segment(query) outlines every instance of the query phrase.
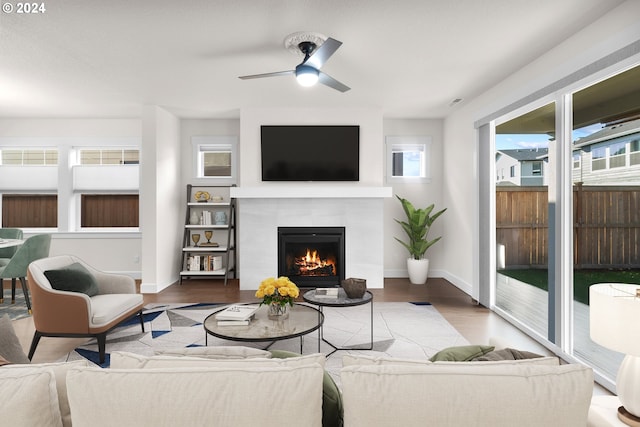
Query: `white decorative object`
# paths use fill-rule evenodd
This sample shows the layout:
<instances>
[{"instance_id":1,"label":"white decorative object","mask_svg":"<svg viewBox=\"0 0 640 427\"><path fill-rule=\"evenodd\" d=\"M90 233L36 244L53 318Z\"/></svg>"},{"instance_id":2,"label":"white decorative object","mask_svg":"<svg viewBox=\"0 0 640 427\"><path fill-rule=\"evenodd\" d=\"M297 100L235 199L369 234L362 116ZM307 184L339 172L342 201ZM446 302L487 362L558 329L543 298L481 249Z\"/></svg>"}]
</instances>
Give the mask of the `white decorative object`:
<instances>
[{"instance_id":1,"label":"white decorative object","mask_svg":"<svg viewBox=\"0 0 640 427\"><path fill-rule=\"evenodd\" d=\"M589 290L590 304L590 336L597 343L612 350L626 354L617 374L616 389L619 398L623 406L618 409L618 416L620 420L630 425L636 425L640 420L640 330L637 326L640 321L640 286L635 284L606 283L592 285Z\"/></svg>"},{"instance_id":2,"label":"white decorative object","mask_svg":"<svg viewBox=\"0 0 640 427\"><path fill-rule=\"evenodd\" d=\"M200 217L197 211L193 210L192 210L189 221L191 225L195 225L199 224L200 220Z\"/></svg>"},{"instance_id":3,"label":"white decorative object","mask_svg":"<svg viewBox=\"0 0 640 427\"><path fill-rule=\"evenodd\" d=\"M407 258L407 264L409 279L412 284L425 284L427 280L428 275L429 263L429 259L419 259Z\"/></svg>"}]
</instances>

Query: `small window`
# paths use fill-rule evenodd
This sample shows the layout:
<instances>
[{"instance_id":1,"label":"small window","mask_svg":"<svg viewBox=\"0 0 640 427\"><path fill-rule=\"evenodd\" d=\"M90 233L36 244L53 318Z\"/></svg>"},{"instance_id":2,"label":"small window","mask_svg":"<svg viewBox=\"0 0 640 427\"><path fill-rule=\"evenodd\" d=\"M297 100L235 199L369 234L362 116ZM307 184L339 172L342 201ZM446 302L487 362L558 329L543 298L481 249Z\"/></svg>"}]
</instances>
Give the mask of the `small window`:
<instances>
[{"instance_id":1,"label":"small window","mask_svg":"<svg viewBox=\"0 0 640 427\"><path fill-rule=\"evenodd\" d=\"M640 163L640 139L635 139L631 141L630 142L630 165L639 165Z\"/></svg>"},{"instance_id":2,"label":"small window","mask_svg":"<svg viewBox=\"0 0 640 427\"><path fill-rule=\"evenodd\" d=\"M33 165L40 166L46 165L47 166L52 165L54 166L58 164L58 153L57 149L39 148L20 149L16 148L2 148L1 151L1 165L24 166L29 166Z\"/></svg>"},{"instance_id":3,"label":"small window","mask_svg":"<svg viewBox=\"0 0 640 427\"><path fill-rule=\"evenodd\" d=\"M515 169L515 165L511 165L513 166L510 166L510 177L513 178L517 175L514 174L516 174Z\"/></svg>"},{"instance_id":4,"label":"small window","mask_svg":"<svg viewBox=\"0 0 640 427\"><path fill-rule=\"evenodd\" d=\"M573 169L580 169L581 165L581 157L580 152L574 152L572 156L573 160L572 166L573 164Z\"/></svg>"},{"instance_id":5,"label":"small window","mask_svg":"<svg viewBox=\"0 0 640 427\"><path fill-rule=\"evenodd\" d=\"M430 182L430 170L429 166L431 141L430 137L406 137L386 136L387 156L387 181L392 182Z\"/></svg>"},{"instance_id":6,"label":"small window","mask_svg":"<svg viewBox=\"0 0 640 427\"><path fill-rule=\"evenodd\" d=\"M83 165L114 165L139 164L139 150L129 147L115 149L111 148L107 149L95 148L82 148L78 149L78 164Z\"/></svg>"},{"instance_id":7,"label":"small window","mask_svg":"<svg viewBox=\"0 0 640 427\"><path fill-rule=\"evenodd\" d=\"M195 178L214 179L220 182L234 183L236 179L237 145L235 137L193 137L192 140L194 155L194 160Z\"/></svg>"},{"instance_id":8,"label":"small window","mask_svg":"<svg viewBox=\"0 0 640 427\"><path fill-rule=\"evenodd\" d=\"M541 176L542 174L542 162L540 161L536 161L532 162L532 175L535 176Z\"/></svg>"}]
</instances>

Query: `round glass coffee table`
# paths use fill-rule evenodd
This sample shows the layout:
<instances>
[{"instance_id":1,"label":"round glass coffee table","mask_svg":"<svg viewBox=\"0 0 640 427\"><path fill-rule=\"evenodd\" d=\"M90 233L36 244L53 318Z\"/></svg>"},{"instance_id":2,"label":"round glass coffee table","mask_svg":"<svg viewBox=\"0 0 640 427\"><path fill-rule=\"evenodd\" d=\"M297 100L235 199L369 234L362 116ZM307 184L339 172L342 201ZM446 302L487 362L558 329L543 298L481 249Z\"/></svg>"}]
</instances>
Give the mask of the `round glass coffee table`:
<instances>
[{"instance_id":1,"label":"round glass coffee table","mask_svg":"<svg viewBox=\"0 0 640 427\"><path fill-rule=\"evenodd\" d=\"M304 336L320 328L324 320L324 316L318 309L302 304L295 303L292 307L288 307L289 316L285 319L279 320L268 320L268 308L265 304L259 308L248 325L218 325L216 314L226 309L226 305L215 311L204 320L203 324L206 334L204 344L208 344L206 339L209 335L228 340L246 342L271 342L265 349L267 349L277 341L300 337L300 351L302 355L303 340ZM318 341L318 353L320 350L320 335Z\"/></svg>"},{"instance_id":2,"label":"round glass coffee table","mask_svg":"<svg viewBox=\"0 0 640 427\"><path fill-rule=\"evenodd\" d=\"M336 298L316 297L316 290L310 290L303 294L303 300L308 303L319 307L319 314L323 316L323 307L335 307L339 308L357 306L366 304L370 304L370 343L368 347L355 348L351 347L338 347L324 338L322 325L324 318L322 320L319 333L320 339L335 349L326 355L329 356L339 350L373 350L373 294L369 291L365 291L364 295L360 298L348 298L343 288L338 288L338 295Z\"/></svg>"}]
</instances>

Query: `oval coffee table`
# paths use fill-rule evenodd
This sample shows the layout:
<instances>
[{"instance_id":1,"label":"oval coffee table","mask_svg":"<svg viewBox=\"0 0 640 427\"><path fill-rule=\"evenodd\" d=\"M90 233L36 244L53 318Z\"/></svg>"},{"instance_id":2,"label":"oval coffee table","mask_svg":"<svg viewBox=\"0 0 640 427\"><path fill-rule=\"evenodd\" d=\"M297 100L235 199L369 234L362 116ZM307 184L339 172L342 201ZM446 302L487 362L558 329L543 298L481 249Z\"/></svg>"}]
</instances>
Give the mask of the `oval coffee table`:
<instances>
[{"instance_id":1,"label":"oval coffee table","mask_svg":"<svg viewBox=\"0 0 640 427\"><path fill-rule=\"evenodd\" d=\"M303 294L303 298L305 302L315 305L319 307L319 314L323 314L323 307L337 307L339 308L357 306L366 304L370 304L370 345L367 347L359 348L345 347L338 347L325 339L323 333L323 329L320 325L320 339L332 347L334 350L327 354L327 357L339 350L373 350L373 294L367 290L361 298L348 298L343 288L338 288L338 294L337 298L320 298L315 295L316 290L310 290Z\"/></svg>"},{"instance_id":2,"label":"oval coffee table","mask_svg":"<svg viewBox=\"0 0 640 427\"><path fill-rule=\"evenodd\" d=\"M288 307L289 317L283 320L268 320L268 308L265 304L259 308L248 325L219 326L215 316L216 314L226 309L228 304L214 312L205 319L203 323L206 334L205 339L209 335L228 340L244 342L271 342L265 349L269 348L276 341L300 337L300 351L302 355L303 336L320 329L325 317L318 309L302 304L295 303L293 307ZM320 334L318 344L318 353L320 350Z\"/></svg>"}]
</instances>

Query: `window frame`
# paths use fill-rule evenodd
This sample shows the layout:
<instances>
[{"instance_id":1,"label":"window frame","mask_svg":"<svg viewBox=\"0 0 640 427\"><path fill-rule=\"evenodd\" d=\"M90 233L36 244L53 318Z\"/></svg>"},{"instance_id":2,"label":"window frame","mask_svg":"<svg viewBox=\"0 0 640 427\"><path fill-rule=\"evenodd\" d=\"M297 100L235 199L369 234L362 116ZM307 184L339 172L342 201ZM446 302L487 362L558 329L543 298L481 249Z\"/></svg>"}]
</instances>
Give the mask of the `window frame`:
<instances>
[{"instance_id":1,"label":"window frame","mask_svg":"<svg viewBox=\"0 0 640 427\"><path fill-rule=\"evenodd\" d=\"M387 136L385 139L386 161L386 181L389 183L431 183L431 152L432 138L429 136ZM420 166L420 176L404 176L394 175L394 154L399 152L420 152L422 159Z\"/></svg>"},{"instance_id":2,"label":"window frame","mask_svg":"<svg viewBox=\"0 0 640 427\"><path fill-rule=\"evenodd\" d=\"M232 185L237 183L238 177L238 138L235 136L195 136L191 138L193 155L192 172L193 180L199 183L215 183L215 185L224 184ZM230 163L230 176L205 176L204 154L212 152L229 152L231 156Z\"/></svg>"}]
</instances>

